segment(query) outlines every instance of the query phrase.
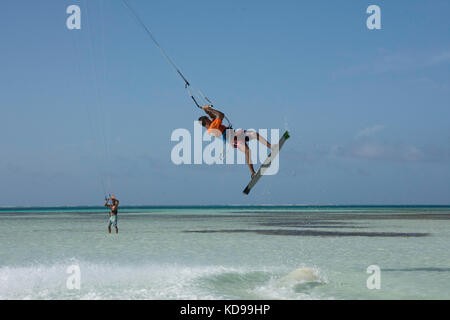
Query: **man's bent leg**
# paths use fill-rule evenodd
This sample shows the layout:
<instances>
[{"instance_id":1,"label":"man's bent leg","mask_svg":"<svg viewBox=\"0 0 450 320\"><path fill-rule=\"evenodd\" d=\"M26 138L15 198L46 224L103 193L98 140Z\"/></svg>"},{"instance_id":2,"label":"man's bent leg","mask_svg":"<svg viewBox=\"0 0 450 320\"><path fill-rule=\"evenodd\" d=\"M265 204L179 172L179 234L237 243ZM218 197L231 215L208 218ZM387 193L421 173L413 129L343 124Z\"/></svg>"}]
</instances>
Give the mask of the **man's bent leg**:
<instances>
[{"instance_id":1,"label":"man's bent leg","mask_svg":"<svg viewBox=\"0 0 450 320\"><path fill-rule=\"evenodd\" d=\"M247 137L248 136L250 140L257 139L257 140L268 148L270 149L272 148L270 143L263 137L258 133L255 131L251 131L247 133Z\"/></svg>"},{"instance_id":2,"label":"man's bent leg","mask_svg":"<svg viewBox=\"0 0 450 320\"><path fill-rule=\"evenodd\" d=\"M251 177L253 178L253 176L257 173L255 173L253 165L251 162L251 153L250 149L246 143L244 145L240 144L238 148L245 154L246 161L251 173Z\"/></svg>"}]
</instances>

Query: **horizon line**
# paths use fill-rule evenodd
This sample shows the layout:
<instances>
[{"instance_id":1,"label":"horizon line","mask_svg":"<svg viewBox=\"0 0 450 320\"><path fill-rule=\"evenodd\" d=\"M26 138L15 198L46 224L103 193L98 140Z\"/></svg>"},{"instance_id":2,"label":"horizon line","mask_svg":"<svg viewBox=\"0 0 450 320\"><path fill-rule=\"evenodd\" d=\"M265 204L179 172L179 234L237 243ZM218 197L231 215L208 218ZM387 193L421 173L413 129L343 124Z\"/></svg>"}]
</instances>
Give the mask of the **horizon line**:
<instances>
[{"instance_id":1,"label":"horizon line","mask_svg":"<svg viewBox=\"0 0 450 320\"><path fill-rule=\"evenodd\" d=\"M178 208L183 207L190 208L213 207L450 207L450 204L181 204L177 205L155 204L138 204L140 205L131 204L129 205L122 205L121 208L148 208L155 207ZM39 209L46 208L50 209L67 208L104 208L104 206L98 205L51 205L49 206L0 206L0 210L7 209Z\"/></svg>"}]
</instances>

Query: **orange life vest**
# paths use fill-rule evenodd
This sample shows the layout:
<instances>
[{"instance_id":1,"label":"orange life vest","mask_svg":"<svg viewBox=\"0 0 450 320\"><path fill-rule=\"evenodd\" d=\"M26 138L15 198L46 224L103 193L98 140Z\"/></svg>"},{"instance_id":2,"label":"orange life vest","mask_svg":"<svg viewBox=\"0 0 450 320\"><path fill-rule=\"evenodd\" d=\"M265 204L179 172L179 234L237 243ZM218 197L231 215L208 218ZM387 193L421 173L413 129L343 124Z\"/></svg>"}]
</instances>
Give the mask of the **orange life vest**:
<instances>
[{"instance_id":1,"label":"orange life vest","mask_svg":"<svg viewBox=\"0 0 450 320\"><path fill-rule=\"evenodd\" d=\"M220 136L225 132L226 128L222 123L222 121L220 118L216 118L210 125L207 131L208 131L209 134L218 137Z\"/></svg>"}]
</instances>

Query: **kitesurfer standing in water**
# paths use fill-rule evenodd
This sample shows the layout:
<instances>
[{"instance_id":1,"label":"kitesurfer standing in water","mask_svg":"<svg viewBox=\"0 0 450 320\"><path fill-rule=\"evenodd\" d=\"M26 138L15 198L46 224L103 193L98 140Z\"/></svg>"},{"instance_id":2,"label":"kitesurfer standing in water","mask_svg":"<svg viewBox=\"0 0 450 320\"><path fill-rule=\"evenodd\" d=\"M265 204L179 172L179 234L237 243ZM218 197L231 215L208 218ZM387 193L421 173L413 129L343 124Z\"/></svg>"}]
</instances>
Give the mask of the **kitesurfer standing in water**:
<instances>
[{"instance_id":1,"label":"kitesurfer standing in water","mask_svg":"<svg viewBox=\"0 0 450 320\"><path fill-rule=\"evenodd\" d=\"M116 234L118 233L117 218L119 204L119 200L115 198L115 196L114 195L109 198L104 199L106 200L106 201L104 206L110 208L110 216L108 224L108 232L111 233L111 225L115 226ZM108 202L111 201L111 203Z\"/></svg>"},{"instance_id":2,"label":"kitesurfer standing in water","mask_svg":"<svg viewBox=\"0 0 450 320\"><path fill-rule=\"evenodd\" d=\"M232 147L244 152L247 164L250 170L252 178L256 175L252 162L251 164L251 152L247 142L251 140L256 139L268 148L273 149L270 143L255 131L249 130L235 130L225 127L222 123L225 116L222 112L215 110L209 105L201 107L208 116L203 116L198 119L202 126L206 128L209 134L218 137L222 137L225 142L229 142Z\"/></svg>"}]
</instances>

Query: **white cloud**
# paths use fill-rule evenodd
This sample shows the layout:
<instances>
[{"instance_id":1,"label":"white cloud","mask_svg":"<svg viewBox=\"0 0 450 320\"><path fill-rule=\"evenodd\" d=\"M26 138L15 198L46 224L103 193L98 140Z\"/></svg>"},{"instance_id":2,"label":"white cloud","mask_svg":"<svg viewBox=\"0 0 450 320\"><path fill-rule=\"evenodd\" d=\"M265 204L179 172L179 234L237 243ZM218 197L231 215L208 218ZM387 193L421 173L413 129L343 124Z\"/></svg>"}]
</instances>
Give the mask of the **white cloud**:
<instances>
[{"instance_id":1,"label":"white cloud","mask_svg":"<svg viewBox=\"0 0 450 320\"><path fill-rule=\"evenodd\" d=\"M450 148L446 147L431 147L429 146L419 147L409 144L381 142L364 139L347 144L348 145L334 146L331 150L331 154L338 157L358 159L407 162L448 162L450 159Z\"/></svg>"},{"instance_id":2,"label":"white cloud","mask_svg":"<svg viewBox=\"0 0 450 320\"><path fill-rule=\"evenodd\" d=\"M429 62L431 65L443 63L450 61L450 51L445 51L447 52L442 52L430 57Z\"/></svg>"},{"instance_id":3,"label":"white cloud","mask_svg":"<svg viewBox=\"0 0 450 320\"><path fill-rule=\"evenodd\" d=\"M437 65L448 63L450 60L450 51L430 52L420 52L400 51L378 50L370 59L370 63L361 63L353 65L349 65L337 71L334 75L336 77L342 76L369 75L377 75L395 72L405 72L424 68L433 67Z\"/></svg>"},{"instance_id":4,"label":"white cloud","mask_svg":"<svg viewBox=\"0 0 450 320\"><path fill-rule=\"evenodd\" d=\"M356 134L356 138L366 137L371 136L378 132L383 130L384 129L384 125L373 125L375 126L368 127L360 131Z\"/></svg>"}]
</instances>

